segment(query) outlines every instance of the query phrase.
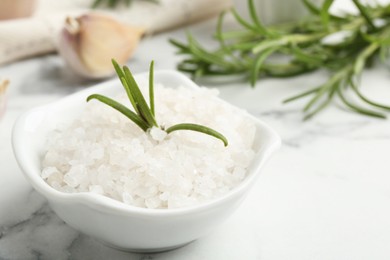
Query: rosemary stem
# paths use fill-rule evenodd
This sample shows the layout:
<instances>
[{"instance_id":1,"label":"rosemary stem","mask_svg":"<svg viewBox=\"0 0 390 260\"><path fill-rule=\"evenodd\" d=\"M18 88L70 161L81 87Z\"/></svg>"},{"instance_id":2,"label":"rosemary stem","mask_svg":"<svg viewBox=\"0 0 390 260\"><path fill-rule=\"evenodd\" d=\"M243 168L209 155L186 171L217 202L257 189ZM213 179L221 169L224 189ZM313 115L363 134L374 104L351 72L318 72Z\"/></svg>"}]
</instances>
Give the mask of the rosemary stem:
<instances>
[{"instance_id":1,"label":"rosemary stem","mask_svg":"<svg viewBox=\"0 0 390 260\"><path fill-rule=\"evenodd\" d=\"M357 87L353 86L350 82L361 75L364 69L372 64L376 56L380 56L382 61L390 58L390 4L367 5L361 0L352 0L360 12L335 15L330 12L334 0L324 0L321 7L314 6L310 0L302 0L311 15L293 23L268 26L264 26L255 10L254 0L248 0L249 19L244 19L233 9L233 15L241 29L229 31L222 31L222 15L218 21L217 30L215 37L219 42L219 47L215 50L209 51L191 38L187 45L174 43L179 49L181 54L190 56L177 66L181 70L199 76L209 76L235 74L245 76L252 87L261 76L274 77L290 77L323 68L332 73L326 82L317 87L287 99L283 103L310 96L310 99L303 110L307 117L311 117L328 106L335 97L339 96L345 106L358 113L380 117L384 115L362 108L359 103L351 102L345 92L352 87L350 94L357 96L359 101L383 110L389 107L372 101L362 96ZM342 35L337 42L327 41L338 34Z\"/></svg>"}]
</instances>

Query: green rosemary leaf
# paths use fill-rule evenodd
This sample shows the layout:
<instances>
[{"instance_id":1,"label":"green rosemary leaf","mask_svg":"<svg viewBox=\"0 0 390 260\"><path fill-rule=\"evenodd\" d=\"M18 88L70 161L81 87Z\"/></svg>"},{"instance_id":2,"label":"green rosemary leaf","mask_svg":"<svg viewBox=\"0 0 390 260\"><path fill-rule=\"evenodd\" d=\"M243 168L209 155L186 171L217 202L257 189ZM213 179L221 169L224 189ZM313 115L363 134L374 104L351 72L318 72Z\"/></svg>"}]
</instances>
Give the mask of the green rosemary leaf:
<instances>
[{"instance_id":1,"label":"green rosemary leaf","mask_svg":"<svg viewBox=\"0 0 390 260\"><path fill-rule=\"evenodd\" d=\"M222 35L222 31L223 21L226 13L224 10L223 13L222 11L218 17L218 19L216 29L216 34L215 36L217 40L218 40L220 44L223 49L226 49L227 47L225 43L224 38ZM231 51L229 48L228 52L231 53Z\"/></svg>"},{"instance_id":2,"label":"green rosemary leaf","mask_svg":"<svg viewBox=\"0 0 390 260\"><path fill-rule=\"evenodd\" d=\"M329 10L334 1L335 0L324 0L322 7L320 11L320 14L322 22L325 28L328 28L329 26L329 21L330 17Z\"/></svg>"},{"instance_id":3,"label":"green rosemary leaf","mask_svg":"<svg viewBox=\"0 0 390 260\"><path fill-rule=\"evenodd\" d=\"M124 73L120 66L119 65L116 61L117 60L113 59L111 60L115 70L117 74L120 79L125 77Z\"/></svg>"},{"instance_id":4,"label":"green rosemary leaf","mask_svg":"<svg viewBox=\"0 0 390 260\"><path fill-rule=\"evenodd\" d=\"M253 31L257 32L259 30L254 26L252 25L247 22L239 15L235 9L233 9L232 12L233 15L238 22L244 27L252 31Z\"/></svg>"},{"instance_id":5,"label":"green rosemary leaf","mask_svg":"<svg viewBox=\"0 0 390 260\"><path fill-rule=\"evenodd\" d=\"M257 31L262 34L272 36L272 33L268 31L268 29L263 25L258 16L256 12L256 8L254 4L254 0L248 0L249 12L251 18L256 27Z\"/></svg>"},{"instance_id":6,"label":"green rosemary leaf","mask_svg":"<svg viewBox=\"0 0 390 260\"><path fill-rule=\"evenodd\" d=\"M311 2L310 0L302 0L302 2L305 6L307 10L311 12L311 13L316 15L320 14L320 10L312 3Z\"/></svg>"},{"instance_id":7,"label":"green rosemary leaf","mask_svg":"<svg viewBox=\"0 0 390 260\"><path fill-rule=\"evenodd\" d=\"M125 90L131 104L136 112L139 114L139 112L137 104L133 95L125 78L126 77L120 77L121 82L124 87Z\"/></svg>"},{"instance_id":8,"label":"green rosemary leaf","mask_svg":"<svg viewBox=\"0 0 390 260\"><path fill-rule=\"evenodd\" d=\"M195 72L194 77L196 79L202 77L204 75L205 71L203 67L199 67Z\"/></svg>"},{"instance_id":9,"label":"green rosemary leaf","mask_svg":"<svg viewBox=\"0 0 390 260\"><path fill-rule=\"evenodd\" d=\"M306 112L328 91L336 87L340 82L339 74L336 74L329 80L324 84L323 84L314 96L307 104L304 108L303 111Z\"/></svg>"},{"instance_id":10,"label":"green rosemary leaf","mask_svg":"<svg viewBox=\"0 0 390 260\"><path fill-rule=\"evenodd\" d=\"M311 112L307 114L306 115L304 118L305 121L311 118L317 114L321 111L325 109L331 102L334 95L336 91L340 86L341 83L337 82L339 83L334 84L331 89L328 95L324 101L320 104Z\"/></svg>"},{"instance_id":11,"label":"green rosemary leaf","mask_svg":"<svg viewBox=\"0 0 390 260\"><path fill-rule=\"evenodd\" d=\"M390 106L388 106L381 104L375 102L365 97L360 91L356 85L353 81L354 80L350 80L350 84L352 88L352 89L357 95L361 100L372 106L380 108L386 110L390 111Z\"/></svg>"},{"instance_id":12,"label":"green rosemary leaf","mask_svg":"<svg viewBox=\"0 0 390 260\"><path fill-rule=\"evenodd\" d=\"M240 51L244 52L251 51L253 52L254 50L252 49L260 43L256 42L247 42L245 43L237 43L234 47L234 48L236 51Z\"/></svg>"},{"instance_id":13,"label":"green rosemary leaf","mask_svg":"<svg viewBox=\"0 0 390 260\"><path fill-rule=\"evenodd\" d=\"M297 100L301 98L312 94L319 91L322 88L320 87L316 87L318 88L311 89L307 91L303 92L302 93L291 97L284 100L283 103L287 103Z\"/></svg>"},{"instance_id":14,"label":"green rosemary leaf","mask_svg":"<svg viewBox=\"0 0 390 260\"><path fill-rule=\"evenodd\" d=\"M136 124L143 130L145 131L148 129L148 125L143 122L138 115L123 105L117 102L116 101L102 95L96 94L94 94L87 97L87 102L88 102L93 99L95 99L115 109L127 117Z\"/></svg>"},{"instance_id":15,"label":"green rosemary leaf","mask_svg":"<svg viewBox=\"0 0 390 260\"><path fill-rule=\"evenodd\" d=\"M112 63L114 67L118 77L120 80L133 107L137 113L139 112L133 95L131 91L127 82L126 83L125 75L122 69L116 61L117 60L112 59Z\"/></svg>"},{"instance_id":16,"label":"green rosemary leaf","mask_svg":"<svg viewBox=\"0 0 390 260\"><path fill-rule=\"evenodd\" d=\"M254 62L254 66L252 67L251 76L251 83L252 87L254 87L258 78L260 71L261 67L266 59L279 48L277 47L273 47L275 48L270 48L259 54L258 55L255 60Z\"/></svg>"},{"instance_id":17,"label":"green rosemary leaf","mask_svg":"<svg viewBox=\"0 0 390 260\"><path fill-rule=\"evenodd\" d=\"M218 19L216 31L216 37L219 42L221 47L221 51L224 51L224 53L233 59L238 65L243 66L244 66L243 61L242 61L235 56L233 52L234 51L232 47L231 46L227 46L225 43L224 37L222 35L222 30L223 20L225 16L226 12L222 12L219 16Z\"/></svg>"},{"instance_id":18,"label":"green rosemary leaf","mask_svg":"<svg viewBox=\"0 0 390 260\"><path fill-rule=\"evenodd\" d=\"M154 94L154 61L152 61L150 65L149 74L149 96L150 110L154 118L155 116L155 111Z\"/></svg>"},{"instance_id":19,"label":"green rosemary leaf","mask_svg":"<svg viewBox=\"0 0 390 260\"><path fill-rule=\"evenodd\" d=\"M387 35L383 37L375 35L371 35L366 33L361 33L364 39L372 43L376 43L383 46L389 46L390 44L390 35Z\"/></svg>"},{"instance_id":20,"label":"green rosemary leaf","mask_svg":"<svg viewBox=\"0 0 390 260\"><path fill-rule=\"evenodd\" d=\"M254 35L253 32L241 30L236 30L238 31L230 31L222 32L221 31L220 36L216 36L217 39L232 40L239 38L242 40L249 39L249 40L253 38ZM223 16L227 15L226 14L226 12L222 12ZM222 22L221 24L221 30L222 28Z\"/></svg>"},{"instance_id":21,"label":"green rosemary leaf","mask_svg":"<svg viewBox=\"0 0 390 260\"><path fill-rule=\"evenodd\" d=\"M168 134L174 131L181 130L187 130L199 132L209 135L221 140L224 144L224 146L227 146L228 145L228 141L225 136L218 132L217 131L205 126L196 124L188 123L184 123L180 124L177 124L172 126L167 129L166 130L166 131Z\"/></svg>"},{"instance_id":22,"label":"green rosemary leaf","mask_svg":"<svg viewBox=\"0 0 390 260\"><path fill-rule=\"evenodd\" d=\"M157 125L156 121L141 92L132 74L127 66L124 66L123 69L125 75L125 79L132 95L134 97L135 103L141 115L145 117L145 119L149 125L150 126L157 126Z\"/></svg>"},{"instance_id":23,"label":"green rosemary leaf","mask_svg":"<svg viewBox=\"0 0 390 260\"><path fill-rule=\"evenodd\" d=\"M288 43L287 42L284 38L280 38L278 39L266 40L261 42L254 47L253 48L252 52L255 54L262 52L265 50L270 48L271 47L275 47L275 46L279 47L284 45Z\"/></svg>"},{"instance_id":24,"label":"green rosemary leaf","mask_svg":"<svg viewBox=\"0 0 390 260\"><path fill-rule=\"evenodd\" d=\"M294 61L289 63L283 64L274 64L270 63L264 64L263 68L265 73L265 75L277 78L282 78L291 77L305 73L310 72L316 69L315 67L308 67L307 65Z\"/></svg>"},{"instance_id":25,"label":"green rosemary leaf","mask_svg":"<svg viewBox=\"0 0 390 260\"><path fill-rule=\"evenodd\" d=\"M188 47L188 46L185 45L173 39L169 39L169 41L170 43L178 48L179 48L180 51L178 53L184 54L187 53L191 53Z\"/></svg>"},{"instance_id":26,"label":"green rosemary leaf","mask_svg":"<svg viewBox=\"0 0 390 260\"><path fill-rule=\"evenodd\" d=\"M347 66L342 70L334 74L326 83L321 86L319 90L314 96L307 104L304 108L304 112L305 112L309 111L312 106L318 101L322 98L321 97L327 93L329 93L329 96L332 97L334 89L339 89L339 86L340 88L342 82L347 82L348 79L351 72L352 68L351 66Z\"/></svg>"},{"instance_id":27,"label":"green rosemary leaf","mask_svg":"<svg viewBox=\"0 0 390 260\"><path fill-rule=\"evenodd\" d=\"M364 49L356 59L353 70L355 75L360 75L362 71L366 64L367 59L368 59L379 49L380 45L376 43L372 43Z\"/></svg>"},{"instance_id":28,"label":"green rosemary leaf","mask_svg":"<svg viewBox=\"0 0 390 260\"><path fill-rule=\"evenodd\" d=\"M376 26L375 26L371 17L370 16L369 12L366 7L361 4L359 0L352 0L354 4L358 9L363 17L366 21L370 28L375 31L376 30Z\"/></svg>"},{"instance_id":29,"label":"green rosemary leaf","mask_svg":"<svg viewBox=\"0 0 390 260\"><path fill-rule=\"evenodd\" d=\"M225 60L219 56L213 53L207 51L203 49L197 41L193 38L191 34L188 34L187 37L190 44L189 46L191 51L200 59L208 62L217 64L224 67L231 67L231 64L230 64Z\"/></svg>"},{"instance_id":30,"label":"green rosemary leaf","mask_svg":"<svg viewBox=\"0 0 390 260\"><path fill-rule=\"evenodd\" d=\"M330 98L329 96L323 103L318 106L317 107L316 109L309 113L304 116L303 120L305 121L310 119L321 111L325 109L329 104L332 100L331 96Z\"/></svg>"},{"instance_id":31,"label":"green rosemary leaf","mask_svg":"<svg viewBox=\"0 0 390 260\"><path fill-rule=\"evenodd\" d=\"M343 93L342 92L340 87L337 91L337 93L340 98L344 104L352 110L360 114L378 118L385 119L386 119L386 116L384 114L374 111L363 108L360 107L352 103L345 98Z\"/></svg>"},{"instance_id":32,"label":"green rosemary leaf","mask_svg":"<svg viewBox=\"0 0 390 260\"><path fill-rule=\"evenodd\" d=\"M295 59L311 65L317 67L322 65L326 59L326 57L324 57L321 55L311 55L305 52L301 49L295 45L294 44L291 48L291 50L294 55Z\"/></svg>"}]
</instances>

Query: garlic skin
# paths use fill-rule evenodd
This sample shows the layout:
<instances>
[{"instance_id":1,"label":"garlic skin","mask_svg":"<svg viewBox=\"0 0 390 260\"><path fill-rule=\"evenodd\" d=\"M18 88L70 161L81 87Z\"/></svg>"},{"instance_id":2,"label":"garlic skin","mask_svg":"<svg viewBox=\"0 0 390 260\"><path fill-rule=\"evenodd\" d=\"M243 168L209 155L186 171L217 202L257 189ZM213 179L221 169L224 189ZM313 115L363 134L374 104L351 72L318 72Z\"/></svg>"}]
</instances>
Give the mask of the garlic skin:
<instances>
[{"instance_id":1,"label":"garlic skin","mask_svg":"<svg viewBox=\"0 0 390 260\"><path fill-rule=\"evenodd\" d=\"M6 91L9 84L9 80L0 80L0 120L1 120L5 112L6 108Z\"/></svg>"},{"instance_id":2,"label":"garlic skin","mask_svg":"<svg viewBox=\"0 0 390 260\"><path fill-rule=\"evenodd\" d=\"M115 59L121 64L125 63L130 58L145 30L142 28L126 25L119 22L109 16L96 13L89 13L76 18L68 17L65 22L65 25L61 32L58 47L58 51L72 70L77 74L83 77L94 79L104 78L112 76L115 72L110 59Z\"/></svg>"}]
</instances>

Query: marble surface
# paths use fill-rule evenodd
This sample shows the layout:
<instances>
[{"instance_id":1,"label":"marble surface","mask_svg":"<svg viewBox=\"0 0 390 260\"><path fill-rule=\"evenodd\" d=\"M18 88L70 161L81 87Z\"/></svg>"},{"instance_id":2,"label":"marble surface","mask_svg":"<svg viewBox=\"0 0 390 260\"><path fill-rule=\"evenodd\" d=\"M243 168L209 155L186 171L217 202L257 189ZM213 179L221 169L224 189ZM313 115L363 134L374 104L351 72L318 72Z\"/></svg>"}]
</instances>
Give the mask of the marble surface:
<instances>
[{"instance_id":1,"label":"marble surface","mask_svg":"<svg viewBox=\"0 0 390 260\"><path fill-rule=\"evenodd\" d=\"M11 144L11 134L14 121L23 112L33 107L56 100L61 97L94 84L94 82L80 80L65 69L62 61L55 54L11 64L0 68L0 76L9 78L12 82L9 91L8 111L0 124L0 259L158 259L249 259L277 260L348 259L390 259L390 120L379 120L356 115L335 106L328 109L311 121L302 122L301 102L289 105L282 105L280 100L326 79L326 72L320 72L285 80L267 79L259 81L255 89L244 83L234 82L217 86L223 99L248 111L268 123L279 132L283 140L283 146L264 168L263 173L245 201L235 214L211 234L177 250L155 254L140 254L118 251L102 244L68 226L54 214L43 197L34 191L24 178L13 156ZM166 42L168 38L184 39L186 30L181 29L145 39L129 64L137 72L146 70L150 59L156 60L156 69L174 69L179 57L174 55L175 49ZM362 80L363 91L368 96L384 102L390 103L389 69L380 66L366 72ZM211 33L214 29L214 20L190 28L202 42L209 42Z\"/></svg>"}]
</instances>

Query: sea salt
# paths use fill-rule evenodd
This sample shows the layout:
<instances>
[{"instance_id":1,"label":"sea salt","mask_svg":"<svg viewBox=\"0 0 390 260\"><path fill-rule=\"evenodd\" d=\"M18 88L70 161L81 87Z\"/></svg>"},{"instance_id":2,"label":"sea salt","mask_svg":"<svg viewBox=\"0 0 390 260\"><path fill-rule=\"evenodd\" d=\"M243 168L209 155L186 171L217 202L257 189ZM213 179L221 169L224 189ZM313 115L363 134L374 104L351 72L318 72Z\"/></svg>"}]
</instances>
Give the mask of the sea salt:
<instances>
[{"instance_id":1,"label":"sea salt","mask_svg":"<svg viewBox=\"0 0 390 260\"><path fill-rule=\"evenodd\" d=\"M156 84L155 91L156 118L158 123L166 128L176 123L195 123L210 127L224 134L230 143L226 148L220 140L204 134L192 131L176 131L169 134L159 128L154 127L145 133L129 119L113 109L99 102L88 102L86 108L73 122L60 126L48 136L47 151L42 160L43 167L41 177L55 189L65 192L90 192L106 196L133 206L151 208L175 208L195 205L221 196L241 183L254 156L253 144L256 133L256 127L251 119L242 115L242 111L216 98L218 91L202 88L196 91L181 87L175 89ZM124 94L116 99L130 107L129 101ZM147 84L141 84L142 91L147 91Z\"/></svg>"},{"instance_id":2,"label":"sea salt","mask_svg":"<svg viewBox=\"0 0 390 260\"><path fill-rule=\"evenodd\" d=\"M167 135L167 133L160 128L156 127L152 127L149 132L152 138L157 141L163 141Z\"/></svg>"}]
</instances>

